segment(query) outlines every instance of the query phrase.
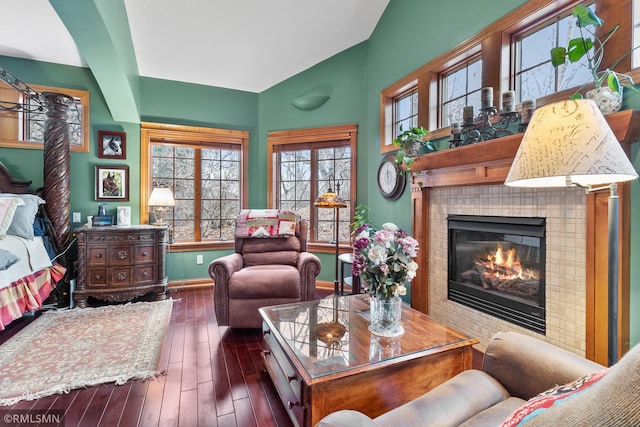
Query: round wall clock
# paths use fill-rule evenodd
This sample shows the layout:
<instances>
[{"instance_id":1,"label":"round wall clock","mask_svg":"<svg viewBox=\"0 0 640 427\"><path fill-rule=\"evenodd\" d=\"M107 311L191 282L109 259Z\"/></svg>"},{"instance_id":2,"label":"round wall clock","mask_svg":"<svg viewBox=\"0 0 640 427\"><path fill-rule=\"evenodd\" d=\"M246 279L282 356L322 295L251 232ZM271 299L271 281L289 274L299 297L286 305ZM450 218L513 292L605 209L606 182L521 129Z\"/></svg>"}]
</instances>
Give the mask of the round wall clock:
<instances>
[{"instance_id":1,"label":"round wall clock","mask_svg":"<svg viewBox=\"0 0 640 427\"><path fill-rule=\"evenodd\" d=\"M383 197L388 200L396 200L402 195L405 187L405 173L395 161L395 154L387 154L382 160L378 168L377 179L378 187Z\"/></svg>"}]
</instances>

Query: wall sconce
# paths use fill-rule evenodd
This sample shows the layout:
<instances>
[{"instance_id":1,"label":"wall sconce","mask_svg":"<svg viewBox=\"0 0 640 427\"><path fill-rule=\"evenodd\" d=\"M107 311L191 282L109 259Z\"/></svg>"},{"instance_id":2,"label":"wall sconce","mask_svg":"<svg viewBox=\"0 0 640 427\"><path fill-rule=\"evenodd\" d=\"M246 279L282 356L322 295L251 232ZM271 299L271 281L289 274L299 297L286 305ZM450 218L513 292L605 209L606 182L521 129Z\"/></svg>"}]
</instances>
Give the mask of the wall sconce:
<instances>
[{"instance_id":1,"label":"wall sconce","mask_svg":"<svg viewBox=\"0 0 640 427\"><path fill-rule=\"evenodd\" d=\"M148 207L153 207L156 220L153 224L159 226L165 225L164 221L169 208L175 206L175 202L171 188L154 188L150 196L148 203Z\"/></svg>"}]
</instances>

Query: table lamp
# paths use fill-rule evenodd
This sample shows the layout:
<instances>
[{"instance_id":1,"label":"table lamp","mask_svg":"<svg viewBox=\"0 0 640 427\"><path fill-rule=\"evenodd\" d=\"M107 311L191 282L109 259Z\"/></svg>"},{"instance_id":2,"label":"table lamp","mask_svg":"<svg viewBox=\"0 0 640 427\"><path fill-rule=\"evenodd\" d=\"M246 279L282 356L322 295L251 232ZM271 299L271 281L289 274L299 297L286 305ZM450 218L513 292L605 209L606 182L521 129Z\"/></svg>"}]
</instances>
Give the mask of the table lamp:
<instances>
[{"instance_id":1,"label":"table lamp","mask_svg":"<svg viewBox=\"0 0 640 427\"><path fill-rule=\"evenodd\" d=\"M148 202L148 206L153 207L156 220L153 224L158 226L165 225L164 221L169 208L175 206L175 201L173 197L173 194L170 188L158 187L153 189Z\"/></svg>"},{"instance_id":2,"label":"table lamp","mask_svg":"<svg viewBox=\"0 0 640 427\"><path fill-rule=\"evenodd\" d=\"M608 352L609 366L618 360L618 203L617 183L637 179L638 175L607 122L595 103L590 100L567 100L544 106L536 110L527 128L510 170L505 181L505 185L517 187L568 187L577 186L585 188L588 193L605 189L610 191L608 202Z\"/></svg>"}]
</instances>

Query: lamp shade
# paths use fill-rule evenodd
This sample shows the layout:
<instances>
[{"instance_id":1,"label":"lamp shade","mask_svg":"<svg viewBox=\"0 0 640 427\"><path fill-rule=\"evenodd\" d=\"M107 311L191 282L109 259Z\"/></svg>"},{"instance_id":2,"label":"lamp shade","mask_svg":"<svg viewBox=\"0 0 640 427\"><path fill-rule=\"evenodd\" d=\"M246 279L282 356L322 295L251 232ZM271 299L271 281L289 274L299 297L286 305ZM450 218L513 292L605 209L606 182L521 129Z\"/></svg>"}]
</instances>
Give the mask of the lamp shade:
<instances>
[{"instance_id":1,"label":"lamp shade","mask_svg":"<svg viewBox=\"0 0 640 427\"><path fill-rule=\"evenodd\" d=\"M314 206L321 208L346 208L347 204L344 200L329 188L327 192L322 195L314 202Z\"/></svg>"},{"instance_id":2,"label":"lamp shade","mask_svg":"<svg viewBox=\"0 0 640 427\"><path fill-rule=\"evenodd\" d=\"M536 110L528 126L505 181L505 185L521 187L564 187L573 185L590 186L626 181L636 179L638 175L607 122L595 103L590 100L567 100L544 106Z\"/></svg>"},{"instance_id":3,"label":"lamp shade","mask_svg":"<svg viewBox=\"0 0 640 427\"><path fill-rule=\"evenodd\" d=\"M175 201L173 197L173 194L170 188L154 188L151 194L148 202L148 206L159 206L164 207L171 206L175 206Z\"/></svg>"}]
</instances>

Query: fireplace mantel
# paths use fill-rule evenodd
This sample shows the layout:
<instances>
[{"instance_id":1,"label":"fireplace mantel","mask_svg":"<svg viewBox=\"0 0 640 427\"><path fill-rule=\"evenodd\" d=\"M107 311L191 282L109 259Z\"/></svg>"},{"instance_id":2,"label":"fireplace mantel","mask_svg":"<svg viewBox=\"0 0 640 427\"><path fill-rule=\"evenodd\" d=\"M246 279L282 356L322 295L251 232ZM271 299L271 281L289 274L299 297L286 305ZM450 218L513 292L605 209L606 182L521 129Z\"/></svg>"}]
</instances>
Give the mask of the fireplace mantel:
<instances>
[{"instance_id":1,"label":"fireplace mantel","mask_svg":"<svg viewBox=\"0 0 640 427\"><path fill-rule=\"evenodd\" d=\"M411 292L412 307L428 314L429 278L429 192L431 188L503 184L522 139L523 133L466 146L445 150L419 156L412 165L411 193L412 233L419 242L421 250L418 255L419 270ZM607 204L608 192L597 192L586 196L586 277L587 307L586 329L587 357L600 363L607 365L607 223L601 219L607 217ZM619 293L621 310L619 314L619 353L623 354L629 349L629 300L630 264L629 250L630 246L630 185L622 182L619 186L620 212L620 229L619 244L620 256ZM630 156L631 146L640 136L640 111L625 110L605 116L608 122L626 153Z\"/></svg>"},{"instance_id":2,"label":"fireplace mantel","mask_svg":"<svg viewBox=\"0 0 640 427\"><path fill-rule=\"evenodd\" d=\"M523 137L521 133L488 141L446 150L439 151L419 156L412 165L412 175L411 186L412 190L418 190L425 187L446 187L503 183ZM629 154L631 144L637 141L640 136L640 111L630 110L625 110L605 116L607 121L625 150Z\"/></svg>"}]
</instances>

